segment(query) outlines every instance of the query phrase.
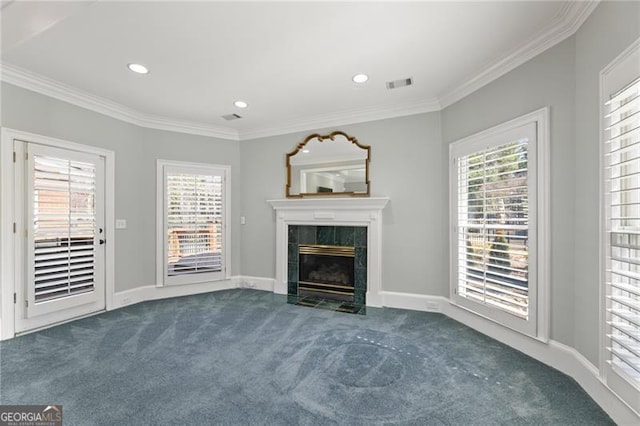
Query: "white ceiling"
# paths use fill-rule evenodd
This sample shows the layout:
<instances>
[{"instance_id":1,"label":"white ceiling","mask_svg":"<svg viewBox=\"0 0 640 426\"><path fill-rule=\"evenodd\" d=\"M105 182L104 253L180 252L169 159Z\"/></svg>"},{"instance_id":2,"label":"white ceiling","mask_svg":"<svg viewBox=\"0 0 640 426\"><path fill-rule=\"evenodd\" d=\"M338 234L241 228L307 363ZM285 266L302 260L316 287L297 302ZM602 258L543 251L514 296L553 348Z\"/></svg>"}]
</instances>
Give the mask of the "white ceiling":
<instances>
[{"instance_id":1,"label":"white ceiling","mask_svg":"<svg viewBox=\"0 0 640 426\"><path fill-rule=\"evenodd\" d=\"M170 128L237 139L241 139L435 110L446 106L572 34L594 8L594 3L541 1L463 2L126 2L106 1L80 2L1 1L3 79L12 83L58 93L60 97L71 96L113 115L120 114L147 127ZM413 77L414 85L387 91L385 81ZM133 61L148 66L151 74L143 76L131 73L125 66ZM351 77L360 71L369 74L370 80L361 86L352 82ZM232 103L239 98L249 103L248 109L238 109ZM244 118L226 122L221 115L238 113Z\"/></svg>"}]
</instances>

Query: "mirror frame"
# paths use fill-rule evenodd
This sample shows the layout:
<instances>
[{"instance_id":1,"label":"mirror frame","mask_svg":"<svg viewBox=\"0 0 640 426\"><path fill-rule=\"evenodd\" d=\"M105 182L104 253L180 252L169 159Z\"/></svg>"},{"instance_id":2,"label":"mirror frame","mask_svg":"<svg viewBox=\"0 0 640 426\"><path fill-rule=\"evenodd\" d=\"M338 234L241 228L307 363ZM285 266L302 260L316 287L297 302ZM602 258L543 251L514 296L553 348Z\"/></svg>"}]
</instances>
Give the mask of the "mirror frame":
<instances>
[{"instance_id":1,"label":"mirror frame","mask_svg":"<svg viewBox=\"0 0 640 426\"><path fill-rule=\"evenodd\" d=\"M369 166L371 155L371 147L360 143L356 138L341 131L335 131L327 135L321 135L317 133L312 134L306 137L302 142L298 144L294 150L286 154L287 183L286 184L285 193L287 198L297 198L321 196L337 196L366 197L370 196L371 188L369 177ZM348 142L354 144L359 148L365 150L367 155L365 161L365 180L367 188L367 192L323 192L290 194L291 182L291 164L290 159L301 151L310 140L317 139L320 143L327 139L334 141L336 136L344 136Z\"/></svg>"}]
</instances>

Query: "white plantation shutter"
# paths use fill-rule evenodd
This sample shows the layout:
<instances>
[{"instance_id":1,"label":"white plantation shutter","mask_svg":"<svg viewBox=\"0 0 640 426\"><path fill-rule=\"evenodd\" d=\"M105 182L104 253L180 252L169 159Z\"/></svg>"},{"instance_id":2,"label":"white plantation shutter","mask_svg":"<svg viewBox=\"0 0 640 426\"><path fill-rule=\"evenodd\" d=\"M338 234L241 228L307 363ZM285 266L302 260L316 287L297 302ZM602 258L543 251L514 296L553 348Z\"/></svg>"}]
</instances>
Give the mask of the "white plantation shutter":
<instances>
[{"instance_id":1,"label":"white plantation shutter","mask_svg":"<svg viewBox=\"0 0 640 426\"><path fill-rule=\"evenodd\" d=\"M528 140L524 139L509 144L492 147L459 158L457 162L458 190L458 295L506 312L520 318L527 319L529 314L528 275L529 202L528 197Z\"/></svg>"},{"instance_id":2,"label":"white plantation shutter","mask_svg":"<svg viewBox=\"0 0 640 426\"><path fill-rule=\"evenodd\" d=\"M548 184L549 157L548 109L544 108L454 142L450 146L450 180L451 236L450 253L451 299L455 304L512 329L535 337L546 338L548 331L548 263L548 214L549 197Z\"/></svg>"},{"instance_id":3,"label":"white plantation shutter","mask_svg":"<svg viewBox=\"0 0 640 426\"><path fill-rule=\"evenodd\" d=\"M222 250L222 200L223 177L216 175L173 173L167 173L167 198L168 202L167 229L170 249L168 253L168 275L192 274L207 272L218 272L222 270L221 254Z\"/></svg>"},{"instance_id":4,"label":"white plantation shutter","mask_svg":"<svg viewBox=\"0 0 640 426\"><path fill-rule=\"evenodd\" d=\"M158 174L163 187L159 189L164 206L159 208L159 222L163 228L158 230L160 239L163 243L159 249L159 265L163 265L159 273L159 285L184 284L212 281L226 278L227 264L226 246L228 239L226 231L227 200L228 194L227 169L223 166L214 166L158 160Z\"/></svg>"},{"instance_id":5,"label":"white plantation shutter","mask_svg":"<svg viewBox=\"0 0 640 426\"><path fill-rule=\"evenodd\" d=\"M607 348L610 354L609 361L614 369L636 386L640 386L640 78L613 96L605 105L605 176L606 252L605 290L606 294Z\"/></svg>"},{"instance_id":6,"label":"white plantation shutter","mask_svg":"<svg viewBox=\"0 0 640 426\"><path fill-rule=\"evenodd\" d=\"M39 155L34 155L33 162L33 258L32 269L33 275L35 303L47 301L94 290L96 246L95 200L96 194L96 169L94 164Z\"/></svg>"}]
</instances>

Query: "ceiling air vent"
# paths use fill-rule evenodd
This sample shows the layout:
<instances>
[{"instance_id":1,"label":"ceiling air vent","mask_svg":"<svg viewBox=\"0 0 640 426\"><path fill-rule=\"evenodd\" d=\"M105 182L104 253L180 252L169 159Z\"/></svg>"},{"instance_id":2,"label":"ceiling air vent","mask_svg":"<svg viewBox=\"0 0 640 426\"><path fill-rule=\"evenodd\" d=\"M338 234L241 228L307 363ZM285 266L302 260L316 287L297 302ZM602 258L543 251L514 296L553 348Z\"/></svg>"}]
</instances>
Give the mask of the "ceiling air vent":
<instances>
[{"instance_id":1,"label":"ceiling air vent","mask_svg":"<svg viewBox=\"0 0 640 426\"><path fill-rule=\"evenodd\" d=\"M390 90L402 87L409 86L413 84L412 78L407 78L403 79L393 81L387 82L386 83L386 88Z\"/></svg>"},{"instance_id":2,"label":"ceiling air vent","mask_svg":"<svg viewBox=\"0 0 640 426\"><path fill-rule=\"evenodd\" d=\"M231 114L224 115L221 117L228 121L234 120L242 118L240 115L233 113Z\"/></svg>"}]
</instances>

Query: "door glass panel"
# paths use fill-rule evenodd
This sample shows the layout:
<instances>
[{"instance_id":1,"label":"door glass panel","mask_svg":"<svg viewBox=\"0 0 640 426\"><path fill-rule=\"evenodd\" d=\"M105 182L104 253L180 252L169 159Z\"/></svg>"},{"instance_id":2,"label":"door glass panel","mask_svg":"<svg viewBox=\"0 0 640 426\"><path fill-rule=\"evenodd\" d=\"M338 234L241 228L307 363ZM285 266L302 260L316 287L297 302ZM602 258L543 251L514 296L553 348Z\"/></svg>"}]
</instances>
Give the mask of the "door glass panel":
<instances>
[{"instance_id":1,"label":"door glass panel","mask_svg":"<svg viewBox=\"0 0 640 426\"><path fill-rule=\"evenodd\" d=\"M95 202L96 190L96 168L94 164L40 155L35 155L33 175L33 229L34 261L33 268L36 304L94 290L96 246L95 248L96 218Z\"/></svg>"}]
</instances>

